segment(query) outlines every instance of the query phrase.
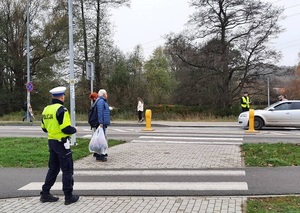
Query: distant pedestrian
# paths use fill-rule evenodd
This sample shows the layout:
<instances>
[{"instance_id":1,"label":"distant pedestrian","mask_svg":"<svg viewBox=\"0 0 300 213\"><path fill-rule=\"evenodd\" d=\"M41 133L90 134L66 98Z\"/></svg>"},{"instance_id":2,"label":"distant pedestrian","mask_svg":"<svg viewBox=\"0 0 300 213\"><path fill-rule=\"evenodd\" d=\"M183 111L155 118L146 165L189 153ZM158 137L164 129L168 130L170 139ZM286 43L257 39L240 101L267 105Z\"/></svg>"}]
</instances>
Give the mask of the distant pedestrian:
<instances>
[{"instance_id":1,"label":"distant pedestrian","mask_svg":"<svg viewBox=\"0 0 300 213\"><path fill-rule=\"evenodd\" d=\"M70 147L70 136L76 133L77 129L71 125L71 121L69 113L67 109L63 105L65 98L65 93L66 87L56 87L49 91L52 95L52 103L44 108L42 115L42 120L41 127L44 132L48 133L48 138L49 160L48 164L49 168L46 176L44 184L40 193L41 196L40 199L41 202L56 202L59 198L54 196L50 194L50 190L56 181L56 180L61 168L62 172L62 188L64 193L65 199L64 205L68 205L76 202L80 199L78 195L73 195L73 187L74 183L73 174L74 174L73 167L73 162L72 153Z\"/></svg>"},{"instance_id":2,"label":"distant pedestrian","mask_svg":"<svg viewBox=\"0 0 300 213\"><path fill-rule=\"evenodd\" d=\"M242 112L249 111L250 107L250 102L251 104L250 96L249 98L248 92L244 92L242 97L241 100L241 104Z\"/></svg>"},{"instance_id":3,"label":"distant pedestrian","mask_svg":"<svg viewBox=\"0 0 300 213\"><path fill-rule=\"evenodd\" d=\"M281 95L279 97L278 95L278 100L281 101L286 101L289 100L285 97L287 96Z\"/></svg>"},{"instance_id":4,"label":"distant pedestrian","mask_svg":"<svg viewBox=\"0 0 300 213\"><path fill-rule=\"evenodd\" d=\"M22 107L25 112L25 113L22 119L23 123L25 120L26 118L27 120L27 113L29 116L30 123L31 121L32 123L34 116L33 110L30 103L28 104L26 101L23 106L24 107Z\"/></svg>"},{"instance_id":5,"label":"distant pedestrian","mask_svg":"<svg viewBox=\"0 0 300 213\"><path fill-rule=\"evenodd\" d=\"M138 97L137 99L138 103L137 106L138 118L138 122L142 122L144 121L143 116L144 107L144 103L142 99L143 98Z\"/></svg>"}]
</instances>

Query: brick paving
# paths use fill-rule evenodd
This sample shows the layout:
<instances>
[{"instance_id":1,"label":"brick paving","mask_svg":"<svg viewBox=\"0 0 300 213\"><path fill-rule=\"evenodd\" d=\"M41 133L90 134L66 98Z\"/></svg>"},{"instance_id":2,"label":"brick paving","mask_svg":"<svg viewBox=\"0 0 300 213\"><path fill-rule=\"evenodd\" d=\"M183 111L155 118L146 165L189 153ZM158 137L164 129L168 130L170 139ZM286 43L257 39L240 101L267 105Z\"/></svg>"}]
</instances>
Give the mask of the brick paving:
<instances>
[{"instance_id":1,"label":"brick paving","mask_svg":"<svg viewBox=\"0 0 300 213\"><path fill-rule=\"evenodd\" d=\"M101 169L105 168L128 169L162 169L179 168L184 169L191 168L189 169L204 168L237 168L242 167L243 163L241 157L239 145L211 145L189 144L181 144L149 143L126 143L110 148L109 153L108 161L104 163L96 161L91 155L75 162L75 169L92 169L97 168Z\"/></svg>"},{"instance_id":2,"label":"brick paving","mask_svg":"<svg viewBox=\"0 0 300 213\"><path fill-rule=\"evenodd\" d=\"M78 202L67 206L63 205L63 197L60 197L60 200L54 203L42 203L39 201L39 197L15 198L9 199L4 199L0 200L0 207L1 213L46 213L61 213L75 213L79 212L90 213L114 213L118 212L123 213L179 213L199 213L242 213L242 204L246 201L246 197L99 197L93 197L88 196L84 197L81 197Z\"/></svg>"},{"instance_id":3,"label":"brick paving","mask_svg":"<svg viewBox=\"0 0 300 213\"><path fill-rule=\"evenodd\" d=\"M32 197L0 199L0 213L24 213L53 212L57 213L62 212L66 213L70 212L74 213L78 212L93 213L93 212L106 213L180 213L243 213L243 206L248 198L245 197L198 197L194 196L188 197L152 197L130 196L121 196L117 197L113 196L82 196L78 202L67 206L64 205L64 199L61 195L59 201L54 203L41 203L38 196ZM74 166L76 174L76 169L140 169L192 169L215 168L243 168L243 161L241 157L240 149L238 145L211 145L189 144L143 143L137 143L129 142L109 149L109 156L107 162L97 162L91 155L75 162Z\"/></svg>"}]
</instances>

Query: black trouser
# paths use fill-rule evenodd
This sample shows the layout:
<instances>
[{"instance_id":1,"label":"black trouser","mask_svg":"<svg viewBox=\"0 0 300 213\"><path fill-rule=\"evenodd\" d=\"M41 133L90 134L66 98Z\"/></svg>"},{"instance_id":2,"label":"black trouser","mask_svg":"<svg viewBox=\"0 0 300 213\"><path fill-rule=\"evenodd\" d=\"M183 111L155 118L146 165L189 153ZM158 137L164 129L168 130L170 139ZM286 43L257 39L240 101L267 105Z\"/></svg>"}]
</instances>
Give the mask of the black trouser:
<instances>
[{"instance_id":1,"label":"black trouser","mask_svg":"<svg viewBox=\"0 0 300 213\"><path fill-rule=\"evenodd\" d=\"M249 108L245 107L242 107L242 112L246 112L249 111Z\"/></svg>"},{"instance_id":2,"label":"black trouser","mask_svg":"<svg viewBox=\"0 0 300 213\"><path fill-rule=\"evenodd\" d=\"M50 153L49 158L48 166L49 168L45 181L44 185L42 187L42 194L46 194L50 193L50 189L54 184L61 168L62 171L62 176L63 190L65 197L65 199L70 199L72 196L74 182L73 177L74 172L72 154L70 149L66 150L63 143L56 140L48 140L49 150Z\"/></svg>"},{"instance_id":3,"label":"black trouser","mask_svg":"<svg viewBox=\"0 0 300 213\"><path fill-rule=\"evenodd\" d=\"M138 116L140 122L142 119L142 115L143 111L138 111Z\"/></svg>"}]
</instances>

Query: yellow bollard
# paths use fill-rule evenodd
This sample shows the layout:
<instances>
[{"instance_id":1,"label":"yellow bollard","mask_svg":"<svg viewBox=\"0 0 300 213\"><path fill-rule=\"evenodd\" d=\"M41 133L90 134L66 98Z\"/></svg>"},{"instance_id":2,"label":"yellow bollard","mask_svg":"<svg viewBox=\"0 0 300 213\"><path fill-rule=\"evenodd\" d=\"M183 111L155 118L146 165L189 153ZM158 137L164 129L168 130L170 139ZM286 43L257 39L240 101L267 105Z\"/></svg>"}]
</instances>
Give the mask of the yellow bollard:
<instances>
[{"instance_id":1,"label":"yellow bollard","mask_svg":"<svg viewBox=\"0 0 300 213\"><path fill-rule=\"evenodd\" d=\"M145 127L144 131L152 131L155 130L151 128L151 121L152 113L150 109L147 109L145 113L146 125L146 129Z\"/></svg>"},{"instance_id":2,"label":"yellow bollard","mask_svg":"<svg viewBox=\"0 0 300 213\"><path fill-rule=\"evenodd\" d=\"M249 112L249 129L244 132L250 133L254 133L259 132L255 130L254 127L254 109L250 109Z\"/></svg>"}]
</instances>

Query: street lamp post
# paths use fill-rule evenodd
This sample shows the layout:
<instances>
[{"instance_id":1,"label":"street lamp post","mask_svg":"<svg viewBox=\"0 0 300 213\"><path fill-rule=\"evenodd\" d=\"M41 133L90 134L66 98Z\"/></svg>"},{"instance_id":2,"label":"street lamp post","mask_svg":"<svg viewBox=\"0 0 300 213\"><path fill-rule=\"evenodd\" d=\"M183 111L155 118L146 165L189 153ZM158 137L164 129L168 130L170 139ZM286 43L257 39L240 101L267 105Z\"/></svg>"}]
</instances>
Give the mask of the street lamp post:
<instances>
[{"instance_id":1,"label":"street lamp post","mask_svg":"<svg viewBox=\"0 0 300 213\"><path fill-rule=\"evenodd\" d=\"M268 102L268 106L270 106L270 79L268 76L267 81L267 90Z\"/></svg>"},{"instance_id":2,"label":"street lamp post","mask_svg":"<svg viewBox=\"0 0 300 213\"><path fill-rule=\"evenodd\" d=\"M75 126L75 88L74 69L74 59L73 40L73 24L72 5L72 0L68 0L68 5L69 25L69 41L70 67L70 75L69 79L70 83L70 110L71 122L72 126ZM76 134L73 134L71 140L71 145L75 145L76 143Z\"/></svg>"},{"instance_id":3,"label":"street lamp post","mask_svg":"<svg viewBox=\"0 0 300 213\"><path fill-rule=\"evenodd\" d=\"M27 30L26 34L27 38L26 43L27 63L27 84L29 84L30 80L30 58L29 41L30 32L29 27L29 11L30 7L29 6L29 1L31 0L27 0L26 5L26 15L27 19L26 26ZM27 88L27 113L27 121L30 122L29 108L30 104L30 92Z\"/></svg>"}]
</instances>

